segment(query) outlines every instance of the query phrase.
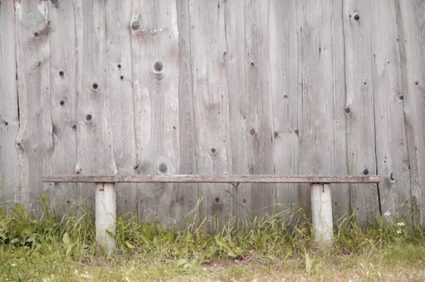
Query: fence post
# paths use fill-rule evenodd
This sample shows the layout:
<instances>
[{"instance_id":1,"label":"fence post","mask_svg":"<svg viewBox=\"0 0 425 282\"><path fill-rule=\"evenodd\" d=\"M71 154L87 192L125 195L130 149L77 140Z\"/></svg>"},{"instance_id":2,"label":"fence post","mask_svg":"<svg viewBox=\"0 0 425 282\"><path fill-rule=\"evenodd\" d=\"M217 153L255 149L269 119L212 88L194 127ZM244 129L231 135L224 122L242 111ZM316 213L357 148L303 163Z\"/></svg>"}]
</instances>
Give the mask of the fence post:
<instances>
[{"instance_id":1,"label":"fence post","mask_svg":"<svg viewBox=\"0 0 425 282\"><path fill-rule=\"evenodd\" d=\"M101 245L106 248L109 253L112 252L115 246L115 242L113 236L115 235L116 215L116 192L114 183L96 183L95 206L95 215L96 237L97 242Z\"/></svg>"},{"instance_id":2,"label":"fence post","mask_svg":"<svg viewBox=\"0 0 425 282\"><path fill-rule=\"evenodd\" d=\"M314 241L322 248L326 247L332 244L333 240L333 232L332 209L332 204L331 197L330 184L317 184L311 183L311 196L312 218L314 238Z\"/></svg>"}]
</instances>

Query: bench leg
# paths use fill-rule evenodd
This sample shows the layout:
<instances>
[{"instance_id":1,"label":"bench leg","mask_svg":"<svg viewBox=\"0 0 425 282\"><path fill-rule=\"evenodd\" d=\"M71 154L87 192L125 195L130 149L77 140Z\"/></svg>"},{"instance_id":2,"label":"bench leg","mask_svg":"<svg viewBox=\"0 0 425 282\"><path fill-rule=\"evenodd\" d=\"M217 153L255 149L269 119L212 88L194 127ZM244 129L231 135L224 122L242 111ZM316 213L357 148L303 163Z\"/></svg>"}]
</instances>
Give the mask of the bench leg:
<instances>
[{"instance_id":1,"label":"bench leg","mask_svg":"<svg viewBox=\"0 0 425 282\"><path fill-rule=\"evenodd\" d=\"M96 237L97 242L101 245L105 247L108 252L112 252L115 246L115 242L113 236L110 234L115 234L116 214L116 191L113 183L96 183L95 206L95 215Z\"/></svg>"},{"instance_id":2,"label":"bench leg","mask_svg":"<svg viewBox=\"0 0 425 282\"><path fill-rule=\"evenodd\" d=\"M312 219L313 226L314 240L319 246L323 248L332 244L333 238L332 206L330 186L329 184L311 184L311 197Z\"/></svg>"}]
</instances>

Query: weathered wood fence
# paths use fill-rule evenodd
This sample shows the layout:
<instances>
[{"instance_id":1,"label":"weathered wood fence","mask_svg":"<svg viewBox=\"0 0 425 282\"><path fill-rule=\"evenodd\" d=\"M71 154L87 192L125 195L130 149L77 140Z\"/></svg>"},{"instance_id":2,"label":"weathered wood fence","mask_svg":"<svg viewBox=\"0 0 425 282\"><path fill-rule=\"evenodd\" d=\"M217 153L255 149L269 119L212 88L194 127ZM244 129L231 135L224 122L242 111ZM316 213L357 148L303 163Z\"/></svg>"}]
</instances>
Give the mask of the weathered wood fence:
<instances>
[{"instance_id":1,"label":"weathered wood fence","mask_svg":"<svg viewBox=\"0 0 425 282\"><path fill-rule=\"evenodd\" d=\"M279 175L381 175L381 183L358 188L356 184L339 184L332 188L334 220L347 213L358 212L359 221L364 222L385 212L425 224L425 0L321 0L284 0L280 1L212 0L132 0L53 0L49 1L1 0L0 5L0 199L2 207L17 201L36 211L40 194L46 192L54 209L64 210L74 201L93 205L95 189L89 189L90 184L42 184L42 175L66 174L137 175L163 175L186 174L215 175L273 174ZM137 189L139 184L122 183L117 185L118 212L133 211L145 216L155 216L166 222L176 219L192 210L199 198L203 198L202 214L245 216L273 211L275 204L299 204L310 208L310 190L307 184L242 184L237 187L217 184L143 184L145 189Z\"/></svg>"}]
</instances>

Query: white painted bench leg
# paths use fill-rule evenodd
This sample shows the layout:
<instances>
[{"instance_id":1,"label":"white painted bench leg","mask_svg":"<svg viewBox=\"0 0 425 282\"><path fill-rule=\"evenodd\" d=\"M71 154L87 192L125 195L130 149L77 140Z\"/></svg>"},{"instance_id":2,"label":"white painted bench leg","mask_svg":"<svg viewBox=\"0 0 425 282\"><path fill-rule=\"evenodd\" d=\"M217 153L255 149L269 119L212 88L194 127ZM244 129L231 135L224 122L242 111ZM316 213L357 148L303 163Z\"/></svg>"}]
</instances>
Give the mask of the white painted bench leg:
<instances>
[{"instance_id":1,"label":"white painted bench leg","mask_svg":"<svg viewBox=\"0 0 425 282\"><path fill-rule=\"evenodd\" d=\"M332 244L333 240L333 231L332 210L332 206L330 186L329 184L311 184L311 197L312 217L314 240L319 246L323 248Z\"/></svg>"},{"instance_id":2,"label":"white painted bench leg","mask_svg":"<svg viewBox=\"0 0 425 282\"><path fill-rule=\"evenodd\" d=\"M96 183L95 206L95 215L96 237L97 242L101 245L105 247L108 252L112 252L115 246L115 242L113 237L108 233L115 234L116 216L116 192L115 187L113 183Z\"/></svg>"}]
</instances>

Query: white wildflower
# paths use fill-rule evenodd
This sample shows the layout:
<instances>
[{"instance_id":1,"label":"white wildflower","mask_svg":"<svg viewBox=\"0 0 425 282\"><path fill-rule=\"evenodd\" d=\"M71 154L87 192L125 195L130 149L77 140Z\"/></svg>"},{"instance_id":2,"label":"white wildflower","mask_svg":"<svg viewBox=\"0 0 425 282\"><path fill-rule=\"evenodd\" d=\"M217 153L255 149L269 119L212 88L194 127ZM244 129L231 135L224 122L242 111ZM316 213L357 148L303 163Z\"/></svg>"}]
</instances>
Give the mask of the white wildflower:
<instances>
[{"instance_id":1,"label":"white wildflower","mask_svg":"<svg viewBox=\"0 0 425 282\"><path fill-rule=\"evenodd\" d=\"M404 227L405 225L405 223L403 222L398 222L397 225L399 227Z\"/></svg>"},{"instance_id":2,"label":"white wildflower","mask_svg":"<svg viewBox=\"0 0 425 282\"><path fill-rule=\"evenodd\" d=\"M400 230L399 228L396 232L398 233L396 234L401 234L402 232L401 228Z\"/></svg>"},{"instance_id":3,"label":"white wildflower","mask_svg":"<svg viewBox=\"0 0 425 282\"><path fill-rule=\"evenodd\" d=\"M384 214L385 217L390 217L391 215L391 213L388 209Z\"/></svg>"},{"instance_id":4,"label":"white wildflower","mask_svg":"<svg viewBox=\"0 0 425 282\"><path fill-rule=\"evenodd\" d=\"M17 264L13 263L12 262L11 267L16 267L16 265Z\"/></svg>"}]
</instances>

